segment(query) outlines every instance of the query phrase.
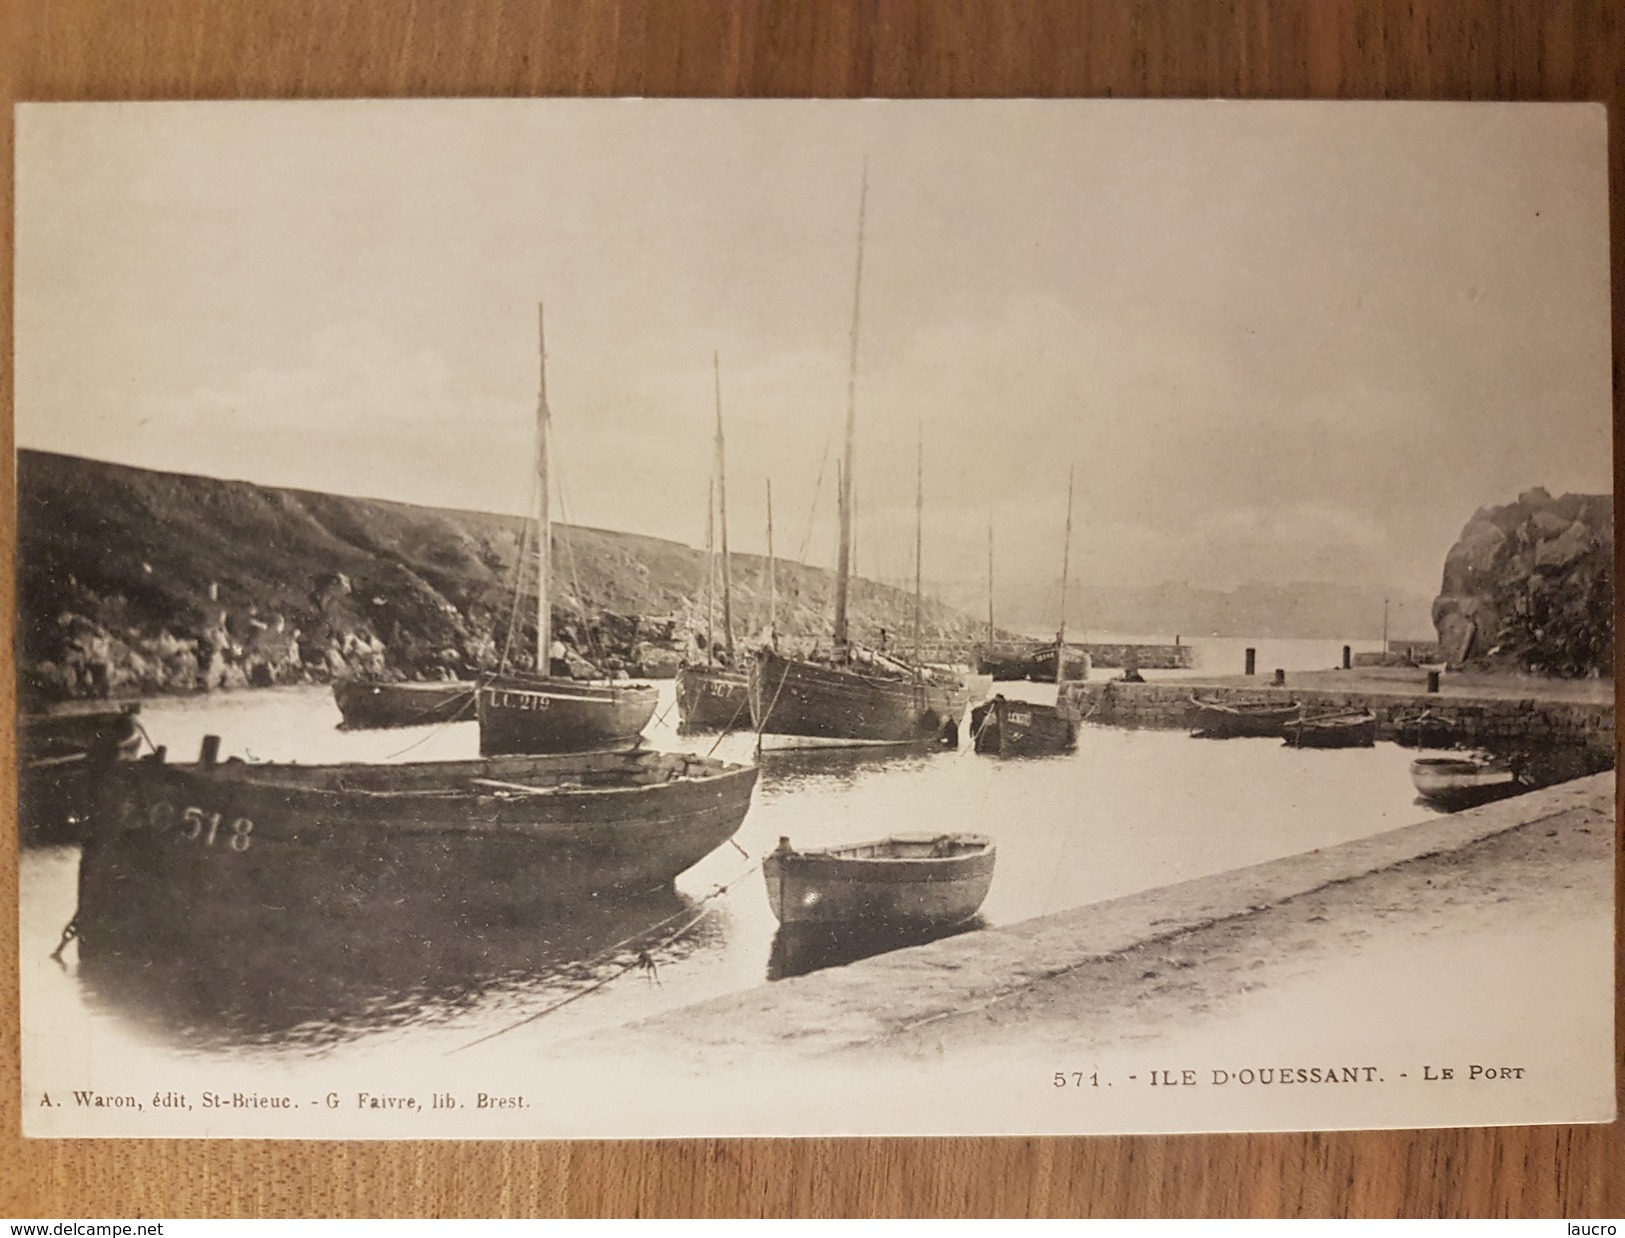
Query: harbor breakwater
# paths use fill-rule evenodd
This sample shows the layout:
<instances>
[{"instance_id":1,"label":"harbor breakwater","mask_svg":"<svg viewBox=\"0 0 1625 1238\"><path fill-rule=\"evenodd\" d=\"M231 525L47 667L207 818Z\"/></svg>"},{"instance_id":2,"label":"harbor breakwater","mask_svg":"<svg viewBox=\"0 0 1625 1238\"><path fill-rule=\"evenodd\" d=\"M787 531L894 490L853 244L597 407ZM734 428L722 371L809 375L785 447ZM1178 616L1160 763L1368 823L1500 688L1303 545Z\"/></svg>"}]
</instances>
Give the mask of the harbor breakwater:
<instances>
[{"instance_id":1,"label":"harbor breakwater","mask_svg":"<svg viewBox=\"0 0 1625 1238\"><path fill-rule=\"evenodd\" d=\"M1170 645L1085 643L1078 646L1090 656L1092 666L1104 669L1123 669L1134 667L1144 670L1172 670L1195 669L1198 664L1194 647L1180 643Z\"/></svg>"},{"instance_id":2,"label":"harbor breakwater","mask_svg":"<svg viewBox=\"0 0 1625 1238\"><path fill-rule=\"evenodd\" d=\"M1229 704L1252 702L1300 703L1313 713L1365 708L1377 715L1379 739L1404 740L1403 725L1424 710L1445 723L1468 744L1494 749L1513 747L1568 749L1611 767L1615 751L1615 709L1612 702L1554 699L1510 692L1524 683L1510 680L1508 694L1458 692L1430 694L1413 685L1358 681L1346 687L1295 684L1246 686L1185 680L1159 683L1089 682L1068 685L1067 692L1088 722L1116 726L1180 729L1188 724L1192 695Z\"/></svg>"},{"instance_id":3,"label":"harbor breakwater","mask_svg":"<svg viewBox=\"0 0 1625 1238\"><path fill-rule=\"evenodd\" d=\"M1196 648L1188 644L1100 642L1067 641L1069 652L1087 655L1093 667L1103 669L1184 670L1196 669L1199 665ZM928 661L974 665L982 656L1013 661L1030 657L1039 652L1053 648L1053 641L1032 640L954 641L923 642L920 655Z\"/></svg>"}]
</instances>

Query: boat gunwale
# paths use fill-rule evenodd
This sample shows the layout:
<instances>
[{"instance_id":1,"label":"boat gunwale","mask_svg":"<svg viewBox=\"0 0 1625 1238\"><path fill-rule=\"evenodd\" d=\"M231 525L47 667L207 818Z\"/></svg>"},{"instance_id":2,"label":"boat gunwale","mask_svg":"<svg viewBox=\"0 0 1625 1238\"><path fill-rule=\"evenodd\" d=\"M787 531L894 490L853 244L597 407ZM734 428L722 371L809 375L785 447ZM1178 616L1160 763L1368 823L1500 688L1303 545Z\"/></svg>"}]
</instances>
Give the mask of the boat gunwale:
<instances>
[{"instance_id":1,"label":"boat gunwale","mask_svg":"<svg viewBox=\"0 0 1625 1238\"><path fill-rule=\"evenodd\" d=\"M1326 714L1304 717L1295 724L1306 727L1335 724L1342 725L1361 724L1378 720L1375 712L1368 709L1349 709Z\"/></svg>"},{"instance_id":2,"label":"boat gunwale","mask_svg":"<svg viewBox=\"0 0 1625 1238\"><path fill-rule=\"evenodd\" d=\"M869 673L852 665L818 661L808 657L792 657L772 650L762 649L757 652L755 665L760 666L776 661L787 667L786 681L789 671L804 668L811 672L810 677L826 674L857 680L869 687L908 690L918 687L933 688L952 693L956 690L968 693L962 676L950 673L929 673L930 667L911 668L906 665L895 674Z\"/></svg>"},{"instance_id":3,"label":"boat gunwale","mask_svg":"<svg viewBox=\"0 0 1625 1238\"><path fill-rule=\"evenodd\" d=\"M1278 712L1290 714L1303 710L1303 703L1297 700L1278 704L1272 701L1246 701L1229 703L1205 699L1192 693L1189 699L1190 705L1197 708L1252 718Z\"/></svg>"},{"instance_id":4,"label":"boat gunwale","mask_svg":"<svg viewBox=\"0 0 1625 1238\"><path fill-rule=\"evenodd\" d=\"M968 862L996 854L996 842L991 836L979 834L950 833L941 835L924 835L917 837L893 835L867 842L836 845L828 848L810 849L793 848L769 853L769 857L780 861L813 860L831 860L843 863L892 865L930 863L935 865ZM895 856L850 854L855 848L878 847L897 842L918 844L934 843L943 837L968 844L972 849L955 855L939 856Z\"/></svg>"},{"instance_id":5,"label":"boat gunwale","mask_svg":"<svg viewBox=\"0 0 1625 1238\"><path fill-rule=\"evenodd\" d=\"M717 786L742 775L759 776L759 766L720 761L710 757L687 757L644 750L646 754L681 760L681 766L667 766L668 778L636 785L583 785L522 787L522 772L505 781L513 783L513 790L496 787L429 785L387 789L325 785L296 777L304 773L320 777L351 769L371 771L405 768L421 772L425 766L479 766L479 761L409 763L400 767L359 763L308 765L281 762L256 765L234 760L210 766L191 763L128 762L125 768L146 774L171 775L182 781L201 781L261 793L348 798L362 803L483 801L498 800L515 803L583 797L616 797L663 790L676 786ZM482 776L476 768L446 776L462 778L474 785ZM287 780L254 776L267 773L292 775ZM696 761L708 767L696 774L687 771ZM558 754L567 757L621 754Z\"/></svg>"},{"instance_id":6,"label":"boat gunwale","mask_svg":"<svg viewBox=\"0 0 1625 1238\"><path fill-rule=\"evenodd\" d=\"M592 681L568 679L561 677L539 677L530 680L516 681L506 677L481 680L476 686L481 695L494 692L517 692L538 695L554 695L562 699L572 699L596 702L623 696L630 697L654 696L658 702L659 685L640 681L623 682L603 680Z\"/></svg>"}]
</instances>

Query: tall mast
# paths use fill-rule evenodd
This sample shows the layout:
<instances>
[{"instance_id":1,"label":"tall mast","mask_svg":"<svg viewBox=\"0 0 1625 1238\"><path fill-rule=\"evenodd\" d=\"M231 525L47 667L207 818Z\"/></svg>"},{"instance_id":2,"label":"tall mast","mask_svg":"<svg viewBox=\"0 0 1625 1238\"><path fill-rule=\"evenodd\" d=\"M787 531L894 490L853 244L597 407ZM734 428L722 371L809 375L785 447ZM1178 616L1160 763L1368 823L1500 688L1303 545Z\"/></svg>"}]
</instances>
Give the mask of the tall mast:
<instances>
[{"instance_id":1,"label":"tall mast","mask_svg":"<svg viewBox=\"0 0 1625 1238\"><path fill-rule=\"evenodd\" d=\"M916 561L914 611L914 662L917 669L921 666L923 531L923 424L918 431L917 444L916 538Z\"/></svg>"},{"instance_id":2,"label":"tall mast","mask_svg":"<svg viewBox=\"0 0 1625 1238\"><path fill-rule=\"evenodd\" d=\"M716 401L716 473L721 541L723 598L723 617L725 632L725 647L729 664L733 665L735 652L732 622L731 579L726 504L725 455L721 404L719 359L714 351L713 358Z\"/></svg>"},{"instance_id":3,"label":"tall mast","mask_svg":"<svg viewBox=\"0 0 1625 1238\"><path fill-rule=\"evenodd\" d=\"M774 558L771 479L767 479L766 485L767 507L767 545L769 602L768 627L768 637L770 647L776 648L776 571Z\"/></svg>"},{"instance_id":4,"label":"tall mast","mask_svg":"<svg viewBox=\"0 0 1625 1238\"><path fill-rule=\"evenodd\" d=\"M987 543L988 549L988 633L987 637L990 647L994 639L995 628L994 623L994 602L993 598L994 580L994 544L991 514L989 518Z\"/></svg>"},{"instance_id":5,"label":"tall mast","mask_svg":"<svg viewBox=\"0 0 1625 1238\"><path fill-rule=\"evenodd\" d=\"M706 566L705 593L705 656L707 665L712 664L714 647L714 591L716 571L715 556L715 495L716 481L714 473L708 484L708 495L705 562Z\"/></svg>"},{"instance_id":6,"label":"tall mast","mask_svg":"<svg viewBox=\"0 0 1625 1238\"><path fill-rule=\"evenodd\" d=\"M849 381L843 464L838 480L840 535L838 555L834 627L834 642L837 650L844 650L849 644L848 618L848 582L851 569L853 522L852 482L854 465L855 421L855 395L858 358L864 230L866 212L867 172L865 163L861 188L853 308L849 345Z\"/></svg>"},{"instance_id":7,"label":"tall mast","mask_svg":"<svg viewBox=\"0 0 1625 1238\"><path fill-rule=\"evenodd\" d=\"M1056 684L1062 684L1064 676L1064 653L1070 545L1072 526L1073 496L1073 469L1069 466L1069 477L1067 515L1065 529L1061 583L1061 605L1060 622L1057 639L1056 664Z\"/></svg>"},{"instance_id":8,"label":"tall mast","mask_svg":"<svg viewBox=\"0 0 1625 1238\"><path fill-rule=\"evenodd\" d=\"M539 675L548 675L551 670L549 652L551 645L550 605L551 545L549 470L550 415L546 391L546 366L545 323L543 307L539 302L538 317L540 364L536 468L536 488L537 502L535 511L538 569L537 592L537 639L536 670Z\"/></svg>"}]
</instances>

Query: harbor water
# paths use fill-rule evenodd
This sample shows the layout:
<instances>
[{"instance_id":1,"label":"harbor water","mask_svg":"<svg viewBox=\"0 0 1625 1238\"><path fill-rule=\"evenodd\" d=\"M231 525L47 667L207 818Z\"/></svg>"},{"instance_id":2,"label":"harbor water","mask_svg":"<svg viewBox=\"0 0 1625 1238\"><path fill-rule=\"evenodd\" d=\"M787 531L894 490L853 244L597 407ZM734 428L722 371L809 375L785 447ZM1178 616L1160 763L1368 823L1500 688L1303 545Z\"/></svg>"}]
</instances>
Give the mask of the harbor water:
<instances>
[{"instance_id":1,"label":"harbor water","mask_svg":"<svg viewBox=\"0 0 1625 1238\"><path fill-rule=\"evenodd\" d=\"M736 838L679 877L675 893L599 908L575 923L442 926L399 940L322 941L319 954L300 946L299 908L289 907L247 957L150 958L137 968L81 962L74 945L50 959L76 904L77 847L27 849L20 859L22 1017L36 1044L69 1036L129 1063L268 1057L297 1076L300 1062L359 1060L388 1044L433 1056L497 1035L491 1046L544 1045L912 941L793 937L780 932L767 903L757 862L782 836L805 848L868 840L901 831L974 831L995 837L997 873L980 918L957 932L1010 923L1372 834L1427 817L1407 775L1412 752L1385 743L1362 751L1301 751L1274 740L1199 741L1177 732L1084 727L1073 755L1008 762L959 750L898 752L870 749L766 754L753 806ZM391 731L343 732L329 689L311 686L148 701L140 718L149 736L179 760L191 760L206 733L223 737L222 756L254 761L392 762L473 757L479 740L473 722ZM669 681L647 739L658 747L752 760L754 735L678 735ZM1052 701L1052 685L1000 684L1007 696Z\"/></svg>"}]
</instances>

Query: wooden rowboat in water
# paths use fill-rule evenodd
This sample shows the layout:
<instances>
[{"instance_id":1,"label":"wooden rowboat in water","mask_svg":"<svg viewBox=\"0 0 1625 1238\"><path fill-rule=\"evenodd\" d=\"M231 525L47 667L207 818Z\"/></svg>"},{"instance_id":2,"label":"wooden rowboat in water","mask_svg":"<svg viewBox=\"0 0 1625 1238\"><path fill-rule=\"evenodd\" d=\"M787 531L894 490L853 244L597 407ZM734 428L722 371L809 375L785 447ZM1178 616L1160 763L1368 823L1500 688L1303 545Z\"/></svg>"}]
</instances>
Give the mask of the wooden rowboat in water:
<instances>
[{"instance_id":1,"label":"wooden rowboat in water","mask_svg":"<svg viewBox=\"0 0 1625 1238\"><path fill-rule=\"evenodd\" d=\"M474 921L494 916L540 916L582 899L633 895L664 886L736 833L748 809L758 770L711 759L645 750L386 765L311 766L210 761L218 745L210 736L197 764L167 764L159 754L102 768L81 866L80 932L91 938L103 920L130 906L223 926L276 907L287 917L367 917L356 909L387 905L455 913Z\"/></svg>"},{"instance_id":2,"label":"wooden rowboat in water","mask_svg":"<svg viewBox=\"0 0 1625 1238\"><path fill-rule=\"evenodd\" d=\"M344 729L375 729L437 724L452 721L473 720L475 716L475 684L457 681L395 683L352 679L337 682L332 686Z\"/></svg>"},{"instance_id":3,"label":"wooden rowboat in water","mask_svg":"<svg viewBox=\"0 0 1625 1238\"><path fill-rule=\"evenodd\" d=\"M796 851L785 837L764 860L763 869L771 909L782 924L841 924L877 922L895 926L950 924L973 917L986 897L993 877L996 855L994 841L980 834L899 834L878 841L810 851Z\"/></svg>"},{"instance_id":4,"label":"wooden rowboat in water","mask_svg":"<svg viewBox=\"0 0 1625 1238\"><path fill-rule=\"evenodd\" d=\"M1287 726L1298 718L1301 708L1299 702L1245 702L1229 703L1204 699L1192 695L1188 724L1194 735L1210 738L1263 737L1282 738Z\"/></svg>"},{"instance_id":5,"label":"wooden rowboat in water","mask_svg":"<svg viewBox=\"0 0 1625 1238\"><path fill-rule=\"evenodd\" d=\"M1302 748L1339 748L1372 747L1376 741L1378 726L1376 714L1368 710L1349 710L1298 719L1285 727L1285 742L1290 746Z\"/></svg>"},{"instance_id":6,"label":"wooden rowboat in water","mask_svg":"<svg viewBox=\"0 0 1625 1238\"><path fill-rule=\"evenodd\" d=\"M1457 811L1508 797L1525 789L1510 765L1475 753L1461 756L1420 758L1411 763L1410 772L1413 784L1422 798L1448 811Z\"/></svg>"}]
</instances>

